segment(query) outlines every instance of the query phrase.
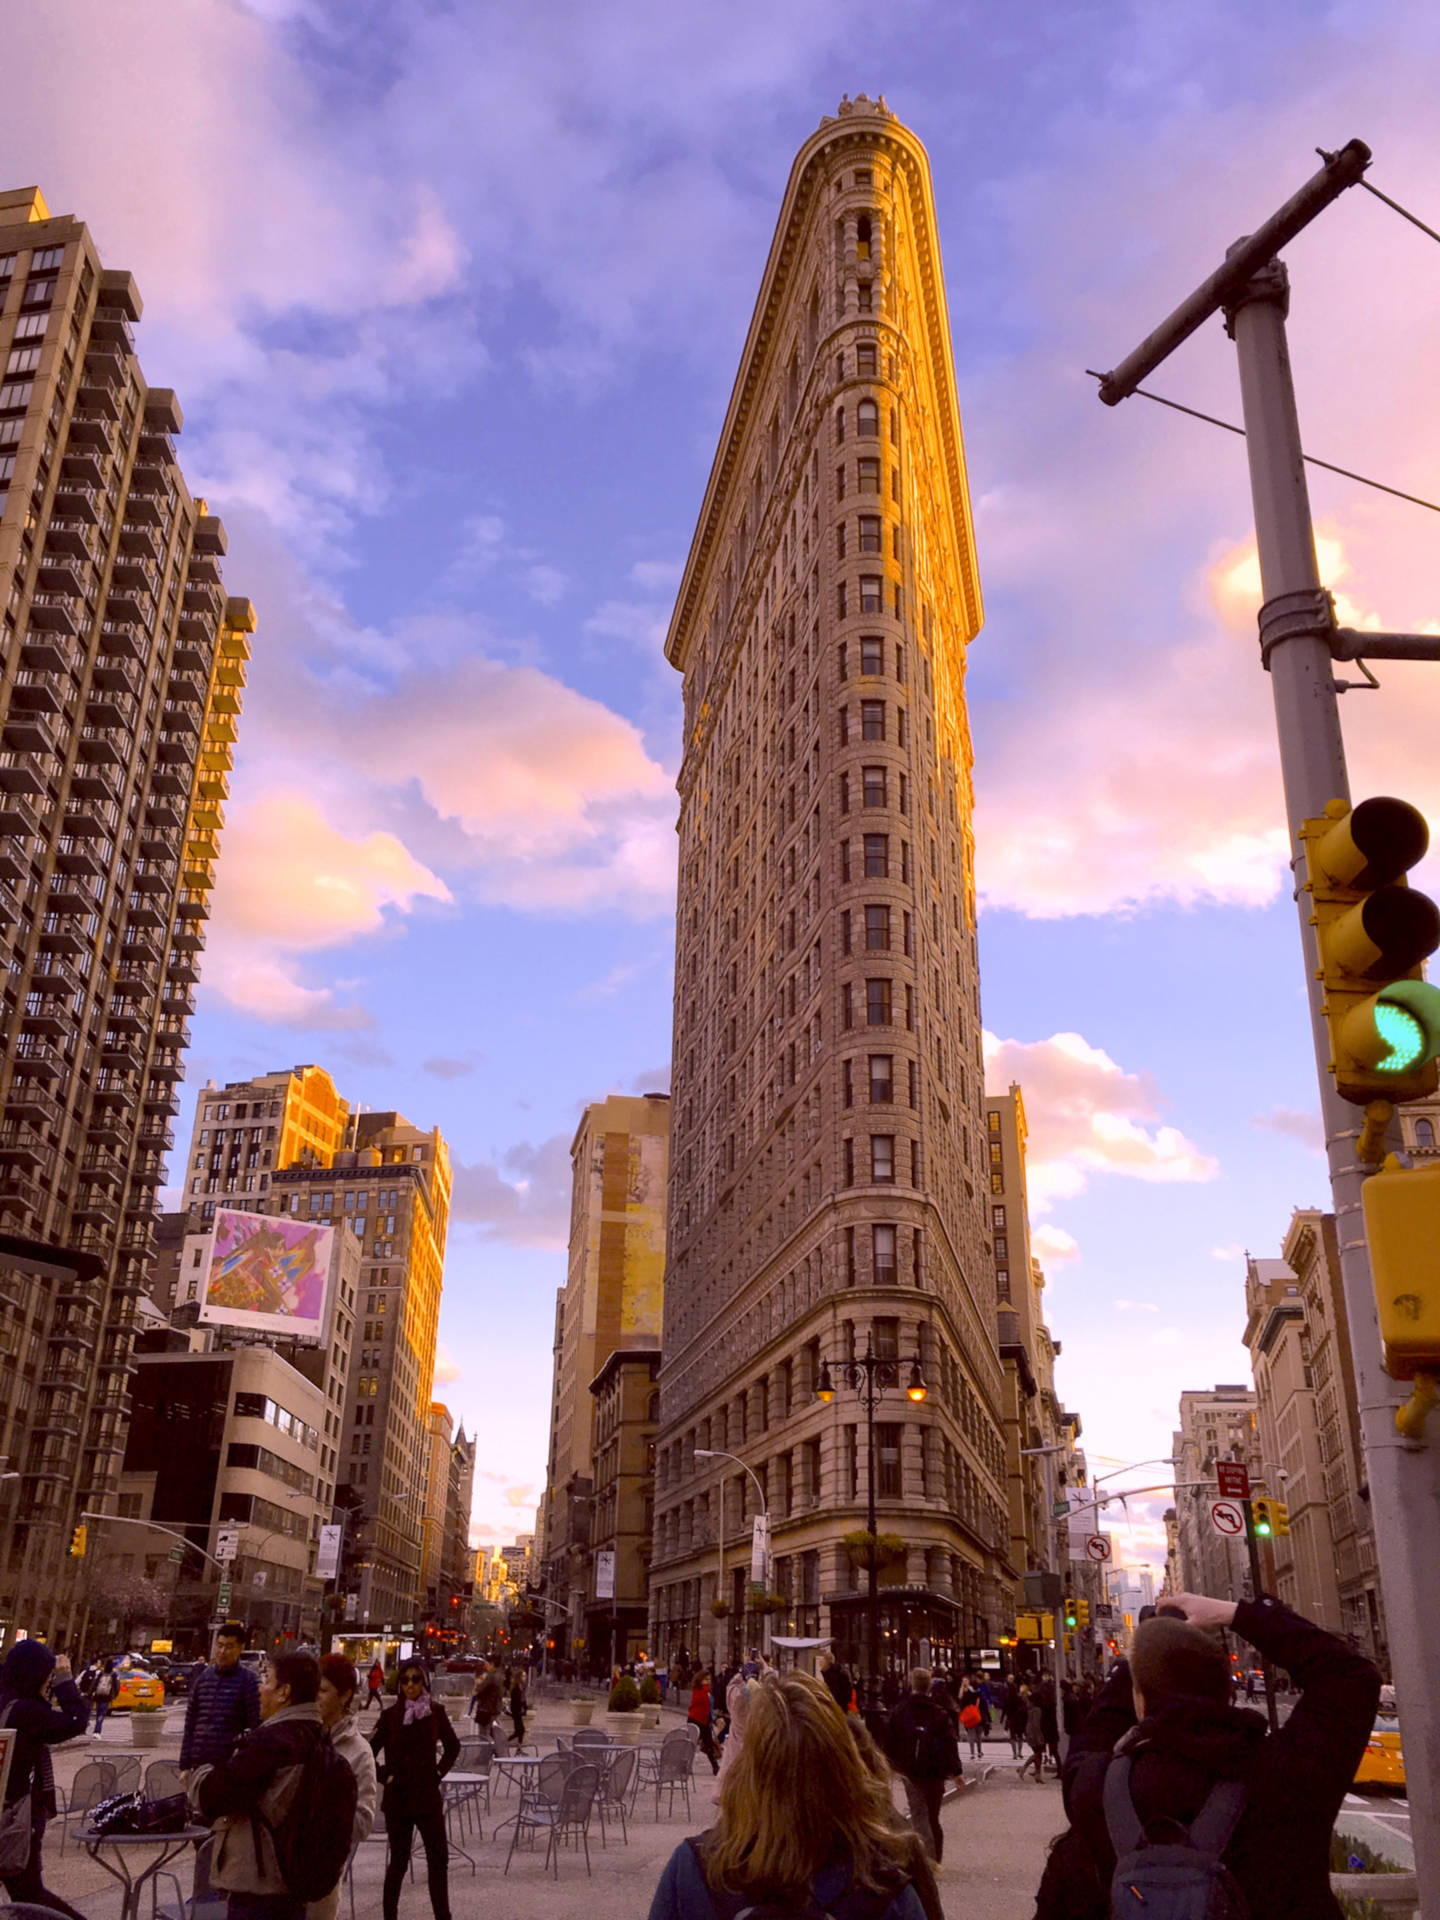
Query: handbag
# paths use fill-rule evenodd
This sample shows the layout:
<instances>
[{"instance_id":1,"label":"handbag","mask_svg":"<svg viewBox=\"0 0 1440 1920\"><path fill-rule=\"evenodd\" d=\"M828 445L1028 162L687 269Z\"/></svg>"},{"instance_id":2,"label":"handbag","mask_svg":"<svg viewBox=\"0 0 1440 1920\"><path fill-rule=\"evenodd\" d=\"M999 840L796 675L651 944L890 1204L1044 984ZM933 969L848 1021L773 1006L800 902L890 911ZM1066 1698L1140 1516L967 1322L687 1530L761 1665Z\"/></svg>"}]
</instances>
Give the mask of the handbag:
<instances>
[{"instance_id":1,"label":"handbag","mask_svg":"<svg viewBox=\"0 0 1440 1920\"><path fill-rule=\"evenodd\" d=\"M982 1718L981 1709L976 1705L972 1703L967 1705L960 1711L960 1718L962 1725L968 1729L972 1729L980 1725Z\"/></svg>"},{"instance_id":2,"label":"handbag","mask_svg":"<svg viewBox=\"0 0 1440 1920\"><path fill-rule=\"evenodd\" d=\"M11 1877L23 1873L29 1863L33 1839L33 1791L28 1789L0 1809L0 1875ZM6 1707L0 1726L8 1725L14 1701Z\"/></svg>"}]
</instances>

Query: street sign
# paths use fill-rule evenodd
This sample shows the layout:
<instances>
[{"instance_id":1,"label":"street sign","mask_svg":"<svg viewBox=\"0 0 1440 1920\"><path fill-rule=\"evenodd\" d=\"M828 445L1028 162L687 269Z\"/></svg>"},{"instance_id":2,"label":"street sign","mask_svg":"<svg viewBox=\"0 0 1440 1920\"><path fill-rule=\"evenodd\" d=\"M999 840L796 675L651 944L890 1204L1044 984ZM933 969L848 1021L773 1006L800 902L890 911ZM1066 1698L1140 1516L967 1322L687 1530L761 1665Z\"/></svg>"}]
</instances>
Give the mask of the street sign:
<instances>
[{"instance_id":1,"label":"street sign","mask_svg":"<svg viewBox=\"0 0 1440 1920\"><path fill-rule=\"evenodd\" d=\"M597 1552L595 1559L596 1569L596 1599L613 1601L615 1596L615 1581L616 1555L614 1549L604 1549Z\"/></svg>"},{"instance_id":2,"label":"street sign","mask_svg":"<svg viewBox=\"0 0 1440 1920\"><path fill-rule=\"evenodd\" d=\"M217 1531L215 1559L223 1565L231 1564L237 1558L239 1550L240 1532L239 1527L228 1527Z\"/></svg>"},{"instance_id":3,"label":"street sign","mask_svg":"<svg viewBox=\"0 0 1440 1920\"><path fill-rule=\"evenodd\" d=\"M1109 1536L1102 1534L1093 1534L1086 1541L1086 1554L1089 1559L1098 1563L1106 1562L1111 1558L1112 1548Z\"/></svg>"},{"instance_id":4,"label":"street sign","mask_svg":"<svg viewBox=\"0 0 1440 1920\"><path fill-rule=\"evenodd\" d=\"M1052 1505L1052 1517L1058 1519L1068 1514L1070 1510L1070 1504L1068 1500L1063 1498L1056 1498Z\"/></svg>"},{"instance_id":5,"label":"street sign","mask_svg":"<svg viewBox=\"0 0 1440 1920\"><path fill-rule=\"evenodd\" d=\"M1250 1489L1248 1470L1242 1463L1216 1462L1216 1470L1219 1493L1226 1499L1242 1501L1249 1497Z\"/></svg>"},{"instance_id":6,"label":"street sign","mask_svg":"<svg viewBox=\"0 0 1440 1920\"><path fill-rule=\"evenodd\" d=\"M168 1557L169 1561L178 1565L184 1562L184 1547L178 1542L169 1549Z\"/></svg>"},{"instance_id":7,"label":"street sign","mask_svg":"<svg viewBox=\"0 0 1440 1920\"><path fill-rule=\"evenodd\" d=\"M763 1587L769 1580L769 1515L764 1512L753 1515L751 1566L751 1584Z\"/></svg>"},{"instance_id":8,"label":"street sign","mask_svg":"<svg viewBox=\"0 0 1440 1920\"><path fill-rule=\"evenodd\" d=\"M343 1534L343 1527L339 1525L325 1525L320 1528L315 1570L317 1578L327 1581L334 1579L338 1572Z\"/></svg>"},{"instance_id":9,"label":"street sign","mask_svg":"<svg viewBox=\"0 0 1440 1920\"><path fill-rule=\"evenodd\" d=\"M231 1585L227 1580L219 1586L217 1597L217 1608L222 1615L230 1609L232 1592Z\"/></svg>"},{"instance_id":10,"label":"street sign","mask_svg":"<svg viewBox=\"0 0 1440 1920\"><path fill-rule=\"evenodd\" d=\"M1234 1501L1226 1499L1212 1502L1210 1508L1211 1525L1216 1532L1227 1538L1238 1538L1243 1536L1245 1531L1245 1520L1243 1508Z\"/></svg>"}]
</instances>

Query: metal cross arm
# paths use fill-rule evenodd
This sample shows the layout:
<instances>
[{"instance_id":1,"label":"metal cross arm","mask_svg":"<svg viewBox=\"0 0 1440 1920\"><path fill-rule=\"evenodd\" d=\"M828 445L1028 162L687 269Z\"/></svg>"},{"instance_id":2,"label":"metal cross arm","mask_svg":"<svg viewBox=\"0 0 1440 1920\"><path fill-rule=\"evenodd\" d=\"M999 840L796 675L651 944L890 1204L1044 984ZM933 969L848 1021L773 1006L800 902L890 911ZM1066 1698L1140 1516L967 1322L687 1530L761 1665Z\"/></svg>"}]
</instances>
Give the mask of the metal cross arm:
<instances>
[{"instance_id":1,"label":"metal cross arm","mask_svg":"<svg viewBox=\"0 0 1440 1920\"><path fill-rule=\"evenodd\" d=\"M1235 301L1255 274L1348 188L1358 182L1371 161L1371 150L1360 140L1352 140L1334 155L1275 213L1254 232L1229 251L1224 262L1130 354L1100 380L1099 399L1112 406L1129 397L1138 385L1206 320Z\"/></svg>"}]
</instances>

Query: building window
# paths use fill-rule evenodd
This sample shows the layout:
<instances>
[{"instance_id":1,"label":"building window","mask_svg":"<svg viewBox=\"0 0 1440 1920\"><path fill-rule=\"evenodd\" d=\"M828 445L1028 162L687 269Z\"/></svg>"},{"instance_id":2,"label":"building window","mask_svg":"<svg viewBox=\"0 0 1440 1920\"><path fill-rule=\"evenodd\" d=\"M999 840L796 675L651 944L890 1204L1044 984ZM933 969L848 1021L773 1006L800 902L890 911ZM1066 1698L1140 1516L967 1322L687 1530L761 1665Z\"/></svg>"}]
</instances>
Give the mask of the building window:
<instances>
[{"instance_id":1,"label":"building window","mask_svg":"<svg viewBox=\"0 0 1440 1920\"><path fill-rule=\"evenodd\" d=\"M845 411L843 407L837 407L835 414L835 439L837 443L843 443L845 438Z\"/></svg>"},{"instance_id":2,"label":"building window","mask_svg":"<svg viewBox=\"0 0 1440 1920\"><path fill-rule=\"evenodd\" d=\"M883 834L866 834L863 841L864 853L864 874L866 878L888 878L889 872L888 847L888 836ZM845 877L849 877L847 869Z\"/></svg>"},{"instance_id":3,"label":"building window","mask_svg":"<svg viewBox=\"0 0 1440 1920\"><path fill-rule=\"evenodd\" d=\"M1421 1119L1416 1122L1415 1131L1415 1142L1417 1147L1431 1149L1434 1145L1434 1132L1433 1125L1429 1120Z\"/></svg>"},{"instance_id":4,"label":"building window","mask_svg":"<svg viewBox=\"0 0 1440 1920\"><path fill-rule=\"evenodd\" d=\"M842 814L847 814L849 810L849 779L848 774L843 773L839 775L838 784L839 810Z\"/></svg>"},{"instance_id":5,"label":"building window","mask_svg":"<svg viewBox=\"0 0 1440 1920\"><path fill-rule=\"evenodd\" d=\"M887 769L882 765L865 765L862 769L862 782L863 804L866 808L884 807L887 803Z\"/></svg>"},{"instance_id":6,"label":"building window","mask_svg":"<svg viewBox=\"0 0 1440 1920\"><path fill-rule=\"evenodd\" d=\"M862 738L867 741L883 741L886 737L885 714L885 702L876 700L861 701Z\"/></svg>"},{"instance_id":7,"label":"building window","mask_svg":"<svg viewBox=\"0 0 1440 1920\"><path fill-rule=\"evenodd\" d=\"M853 1287L856 1283L855 1227L846 1227L845 1232L845 1270L846 1284Z\"/></svg>"},{"instance_id":8,"label":"building window","mask_svg":"<svg viewBox=\"0 0 1440 1920\"><path fill-rule=\"evenodd\" d=\"M848 613L848 587L846 581L842 580L837 584L837 618L844 621Z\"/></svg>"},{"instance_id":9,"label":"building window","mask_svg":"<svg viewBox=\"0 0 1440 1920\"><path fill-rule=\"evenodd\" d=\"M851 953L852 945L852 913L847 909L841 914L841 939L842 955L847 956Z\"/></svg>"},{"instance_id":10,"label":"building window","mask_svg":"<svg viewBox=\"0 0 1440 1920\"><path fill-rule=\"evenodd\" d=\"M883 582L881 576L869 575L861 575L860 580L860 612L865 613L883 612Z\"/></svg>"},{"instance_id":11,"label":"building window","mask_svg":"<svg viewBox=\"0 0 1440 1920\"><path fill-rule=\"evenodd\" d=\"M880 1498L899 1499L902 1492L901 1459L901 1441L902 1429L899 1424L883 1423L875 1426L875 1440L877 1467L877 1493Z\"/></svg>"},{"instance_id":12,"label":"building window","mask_svg":"<svg viewBox=\"0 0 1440 1920\"><path fill-rule=\"evenodd\" d=\"M865 909L865 945L867 950L889 950L891 942L890 931L890 908L883 905L867 905Z\"/></svg>"},{"instance_id":13,"label":"building window","mask_svg":"<svg viewBox=\"0 0 1440 1920\"><path fill-rule=\"evenodd\" d=\"M872 1260L876 1284L883 1285L895 1284L896 1279L896 1242L897 1228L892 1224L877 1224L872 1227ZM898 1323L894 1323L896 1330L894 1352L898 1354ZM882 1323L876 1321L877 1347Z\"/></svg>"},{"instance_id":14,"label":"building window","mask_svg":"<svg viewBox=\"0 0 1440 1920\"><path fill-rule=\"evenodd\" d=\"M866 981L866 1023L870 1026L888 1026L891 1022L891 980L886 979L870 979Z\"/></svg>"},{"instance_id":15,"label":"building window","mask_svg":"<svg viewBox=\"0 0 1440 1920\"><path fill-rule=\"evenodd\" d=\"M876 1184L895 1184L895 1136L875 1135L871 1137L871 1181Z\"/></svg>"},{"instance_id":16,"label":"building window","mask_svg":"<svg viewBox=\"0 0 1440 1920\"><path fill-rule=\"evenodd\" d=\"M857 348L857 374L861 377L875 377L877 373L877 346L873 343L860 343Z\"/></svg>"},{"instance_id":17,"label":"building window","mask_svg":"<svg viewBox=\"0 0 1440 1920\"><path fill-rule=\"evenodd\" d=\"M878 554L882 552L882 522L880 516L862 514L859 518L859 550L862 554L867 553Z\"/></svg>"},{"instance_id":18,"label":"building window","mask_svg":"<svg viewBox=\"0 0 1440 1920\"><path fill-rule=\"evenodd\" d=\"M842 1026L846 1031L853 1027L853 990L851 984L847 982L842 985Z\"/></svg>"},{"instance_id":19,"label":"building window","mask_svg":"<svg viewBox=\"0 0 1440 1920\"><path fill-rule=\"evenodd\" d=\"M854 1185L854 1143L852 1137L846 1137L843 1142L843 1183L847 1188Z\"/></svg>"},{"instance_id":20,"label":"building window","mask_svg":"<svg viewBox=\"0 0 1440 1920\"><path fill-rule=\"evenodd\" d=\"M884 642L882 636L862 636L860 643L861 651L860 671L862 675L881 675L884 670Z\"/></svg>"},{"instance_id":21,"label":"building window","mask_svg":"<svg viewBox=\"0 0 1440 1920\"><path fill-rule=\"evenodd\" d=\"M852 1060L847 1056L843 1062L843 1103L846 1108L853 1106L853 1083Z\"/></svg>"},{"instance_id":22,"label":"building window","mask_svg":"<svg viewBox=\"0 0 1440 1920\"><path fill-rule=\"evenodd\" d=\"M1011 1298L1010 1287L1010 1276L1007 1269L998 1269L996 1274L997 1294L999 1298L1007 1300Z\"/></svg>"},{"instance_id":23,"label":"building window","mask_svg":"<svg viewBox=\"0 0 1440 1920\"><path fill-rule=\"evenodd\" d=\"M1007 1223L1005 1206L992 1206L992 1227L996 1229L1005 1229Z\"/></svg>"},{"instance_id":24,"label":"building window","mask_svg":"<svg viewBox=\"0 0 1440 1920\"><path fill-rule=\"evenodd\" d=\"M861 215L857 222L857 259L867 262L871 257L872 233L872 223L869 215Z\"/></svg>"},{"instance_id":25,"label":"building window","mask_svg":"<svg viewBox=\"0 0 1440 1920\"><path fill-rule=\"evenodd\" d=\"M987 1112L986 1119L987 1128L989 1132L998 1134L1000 1130L1000 1116L998 1111L992 1109Z\"/></svg>"},{"instance_id":26,"label":"building window","mask_svg":"<svg viewBox=\"0 0 1440 1920\"><path fill-rule=\"evenodd\" d=\"M842 882L849 882L851 877L850 858L850 842L847 838L840 842L840 877Z\"/></svg>"},{"instance_id":27,"label":"building window","mask_svg":"<svg viewBox=\"0 0 1440 1920\"><path fill-rule=\"evenodd\" d=\"M862 279L857 284L858 308L859 313L868 313L872 312L873 294L873 283L867 279Z\"/></svg>"},{"instance_id":28,"label":"building window","mask_svg":"<svg viewBox=\"0 0 1440 1920\"><path fill-rule=\"evenodd\" d=\"M881 491L880 464L878 457L865 457L857 460L857 481L860 492L877 494Z\"/></svg>"},{"instance_id":29,"label":"building window","mask_svg":"<svg viewBox=\"0 0 1440 1920\"><path fill-rule=\"evenodd\" d=\"M879 429L879 411L876 401L869 399L859 401L857 408L857 431L861 437L878 437Z\"/></svg>"}]
</instances>

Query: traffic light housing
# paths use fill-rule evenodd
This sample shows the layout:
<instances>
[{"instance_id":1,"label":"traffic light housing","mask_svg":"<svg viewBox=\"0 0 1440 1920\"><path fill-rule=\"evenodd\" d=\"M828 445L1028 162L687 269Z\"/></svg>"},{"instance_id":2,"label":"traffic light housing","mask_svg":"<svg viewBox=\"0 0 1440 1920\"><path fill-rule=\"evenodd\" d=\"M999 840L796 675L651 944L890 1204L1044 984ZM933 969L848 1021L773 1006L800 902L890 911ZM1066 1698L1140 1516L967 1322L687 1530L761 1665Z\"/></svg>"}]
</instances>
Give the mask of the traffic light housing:
<instances>
[{"instance_id":1,"label":"traffic light housing","mask_svg":"<svg viewBox=\"0 0 1440 1920\"><path fill-rule=\"evenodd\" d=\"M1066 1628L1073 1631L1077 1624L1077 1608L1074 1599L1066 1599L1064 1611Z\"/></svg>"},{"instance_id":2,"label":"traffic light housing","mask_svg":"<svg viewBox=\"0 0 1440 1920\"><path fill-rule=\"evenodd\" d=\"M1290 1533L1289 1509L1286 1503L1277 1499L1271 1502L1272 1521L1275 1537L1287 1537Z\"/></svg>"},{"instance_id":3,"label":"traffic light housing","mask_svg":"<svg viewBox=\"0 0 1440 1920\"><path fill-rule=\"evenodd\" d=\"M1271 1537L1275 1531L1272 1510L1272 1501L1266 1497L1253 1498L1251 1505L1253 1534L1256 1539Z\"/></svg>"},{"instance_id":4,"label":"traffic light housing","mask_svg":"<svg viewBox=\"0 0 1440 1920\"><path fill-rule=\"evenodd\" d=\"M87 1547L87 1527L83 1524L79 1524L74 1529L69 1549L70 1557L84 1557Z\"/></svg>"},{"instance_id":5,"label":"traffic light housing","mask_svg":"<svg viewBox=\"0 0 1440 1920\"><path fill-rule=\"evenodd\" d=\"M1440 1242L1440 1167L1406 1169L1391 1155L1380 1171L1367 1178L1361 1191L1386 1372L1396 1379L1409 1380L1440 1367L1440 1272L1435 1263L1435 1248Z\"/></svg>"},{"instance_id":6,"label":"traffic light housing","mask_svg":"<svg viewBox=\"0 0 1440 1920\"><path fill-rule=\"evenodd\" d=\"M1087 1599L1079 1599L1076 1603L1076 1611L1079 1627L1086 1628L1090 1623L1090 1605Z\"/></svg>"},{"instance_id":7,"label":"traffic light housing","mask_svg":"<svg viewBox=\"0 0 1440 1920\"><path fill-rule=\"evenodd\" d=\"M1311 922L1315 928L1335 1090L1351 1102L1363 1105L1373 1100L1410 1101L1435 1092L1440 1051L1440 989L1423 981L1421 962L1440 945L1440 909L1425 895L1409 887L1404 876L1428 850L1428 828L1423 816L1407 802L1380 796L1351 807L1339 800L1330 802L1323 816L1302 821L1300 836L1306 847L1306 890L1311 896Z\"/></svg>"}]
</instances>

